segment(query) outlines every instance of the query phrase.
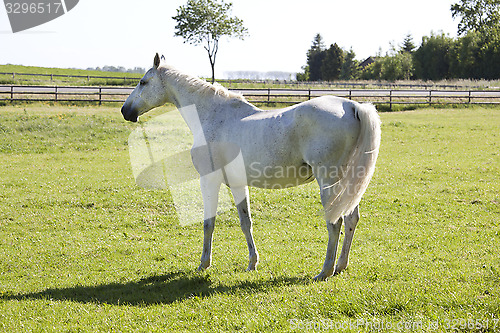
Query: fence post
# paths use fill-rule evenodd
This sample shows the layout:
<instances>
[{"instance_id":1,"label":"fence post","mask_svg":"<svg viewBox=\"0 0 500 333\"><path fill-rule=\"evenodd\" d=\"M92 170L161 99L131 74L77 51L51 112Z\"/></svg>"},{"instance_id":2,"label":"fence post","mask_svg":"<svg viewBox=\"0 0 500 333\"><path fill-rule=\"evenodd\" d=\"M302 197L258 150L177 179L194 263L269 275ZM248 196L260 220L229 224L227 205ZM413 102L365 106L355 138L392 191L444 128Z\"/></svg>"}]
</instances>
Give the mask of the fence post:
<instances>
[{"instance_id":1,"label":"fence post","mask_svg":"<svg viewBox=\"0 0 500 333\"><path fill-rule=\"evenodd\" d=\"M268 106L270 104L270 100L271 90L272 89L268 88L268 97L267 95Z\"/></svg>"},{"instance_id":2,"label":"fence post","mask_svg":"<svg viewBox=\"0 0 500 333\"><path fill-rule=\"evenodd\" d=\"M349 100L352 100L352 89L349 89Z\"/></svg>"},{"instance_id":3,"label":"fence post","mask_svg":"<svg viewBox=\"0 0 500 333\"><path fill-rule=\"evenodd\" d=\"M471 104L471 90L469 90L468 95L468 104Z\"/></svg>"},{"instance_id":4,"label":"fence post","mask_svg":"<svg viewBox=\"0 0 500 333\"><path fill-rule=\"evenodd\" d=\"M389 91L389 99L390 111L392 111L392 94L393 90L391 88Z\"/></svg>"},{"instance_id":5,"label":"fence post","mask_svg":"<svg viewBox=\"0 0 500 333\"><path fill-rule=\"evenodd\" d=\"M99 90L99 106L103 105L102 104L102 88L100 85Z\"/></svg>"},{"instance_id":6,"label":"fence post","mask_svg":"<svg viewBox=\"0 0 500 333\"><path fill-rule=\"evenodd\" d=\"M13 102L14 96L14 87L12 84L10 93L11 95L11 99L10 97L11 101L12 102Z\"/></svg>"},{"instance_id":7,"label":"fence post","mask_svg":"<svg viewBox=\"0 0 500 333\"><path fill-rule=\"evenodd\" d=\"M308 100L312 99L311 98L311 88L309 88L308 91Z\"/></svg>"},{"instance_id":8,"label":"fence post","mask_svg":"<svg viewBox=\"0 0 500 333\"><path fill-rule=\"evenodd\" d=\"M430 89L429 92L429 104L432 104L432 89Z\"/></svg>"},{"instance_id":9,"label":"fence post","mask_svg":"<svg viewBox=\"0 0 500 333\"><path fill-rule=\"evenodd\" d=\"M58 99L58 86L55 86L55 100L57 103Z\"/></svg>"}]
</instances>

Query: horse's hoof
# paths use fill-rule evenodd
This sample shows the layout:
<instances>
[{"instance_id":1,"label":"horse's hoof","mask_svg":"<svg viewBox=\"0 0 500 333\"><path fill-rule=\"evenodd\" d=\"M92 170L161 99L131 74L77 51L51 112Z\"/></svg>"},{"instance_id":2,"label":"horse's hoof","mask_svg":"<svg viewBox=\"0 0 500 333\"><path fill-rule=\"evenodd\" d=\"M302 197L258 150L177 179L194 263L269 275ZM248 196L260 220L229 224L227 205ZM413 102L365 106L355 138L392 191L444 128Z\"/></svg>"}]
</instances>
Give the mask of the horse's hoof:
<instances>
[{"instance_id":1,"label":"horse's hoof","mask_svg":"<svg viewBox=\"0 0 500 333\"><path fill-rule=\"evenodd\" d=\"M336 267L334 272L333 275L339 275L343 270L344 272L344 269L340 269Z\"/></svg>"},{"instance_id":2,"label":"horse's hoof","mask_svg":"<svg viewBox=\"0 0 500 333\"><path fill-rule=\"evenodd\" d=\"M335 268L334 273L332 274L337 275L339 274L347 268L347 263L344 263L346 264L336 265Z\"/></svg>"},{"instance_id":3,"label":"horse's hoof","mask_svg":"<svg viewBox=\"0 0 500 333\"><path fill-rule=\"evenodd\" d=\"M252 271L256 271L256 265L254 265L250 264L247 268L246 271L248 272Z\"/></svg>"},{"instance_id":4,"label":"horse's hoof","mask_svg":"<svg viewBox=\"0 0 500 333\"><path fill-rule=\"evenodd\" d=\"M319 274L312 279L315 281L326 281L328 278L330 276L323 273L321 273Z\"/></svg>"},{"instance_id":5,"label":"horse's hoof","mask_svg":"<svg viewBox=\"0 0 500 333\"><path fill-rule=\"evenodd\" d=\"M326 276L325 276L321 274L318 275L313 278L314 281L325 281L327 279Z\"/></svg>"},{"instance_id":6,"label":"horse's hoof","mask_svg":"<svg viewBox=\"0 0 500 333\"><path fill-rule=\"evenodd\" d=\"M198 272L200 272L204 271L211 266L209 265L211 264L205 265L202 263L197 269Z\"/></svg>"},{"instance_id":7,"label":"horse's hoof","mask_svg":"<svg viewBox=\"0 0 500 333\"><path fill-rule=\"evenodd\" d=\"M248 267L247 267L246 271L252 271L256 270L256 267L258 263L258 256L256 253L254 256L250 256L249 263Z\"/></svg>"}]
</instances>

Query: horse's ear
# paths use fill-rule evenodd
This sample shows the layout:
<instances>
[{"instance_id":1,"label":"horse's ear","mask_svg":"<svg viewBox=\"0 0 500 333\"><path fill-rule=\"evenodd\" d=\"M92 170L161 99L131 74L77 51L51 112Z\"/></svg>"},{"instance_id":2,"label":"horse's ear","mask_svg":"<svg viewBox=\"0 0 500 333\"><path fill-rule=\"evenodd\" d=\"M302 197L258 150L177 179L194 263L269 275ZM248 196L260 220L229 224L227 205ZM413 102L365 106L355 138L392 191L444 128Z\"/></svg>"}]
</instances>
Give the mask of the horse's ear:
<instances>
[{"instance_id":1,"label":"horse's ear","mask_svg":"<svg viewBox=\"0 0 500 333\"><path fill-rule=\"evenodd\" d=\"M159 67L160 63L160 58L158 53L156 53L154 60L154 67L157 68Z\"/></svg>"},{"instance_id":2,"label":"horse's ear","mask_svg":"<svg viewBox=\"0 0 500 333\"><path fill-rule=\"evenodd\" d=\"M165 61L165 57L163 54L161 57L161 61Z\"/></svg>"}]
</instances>

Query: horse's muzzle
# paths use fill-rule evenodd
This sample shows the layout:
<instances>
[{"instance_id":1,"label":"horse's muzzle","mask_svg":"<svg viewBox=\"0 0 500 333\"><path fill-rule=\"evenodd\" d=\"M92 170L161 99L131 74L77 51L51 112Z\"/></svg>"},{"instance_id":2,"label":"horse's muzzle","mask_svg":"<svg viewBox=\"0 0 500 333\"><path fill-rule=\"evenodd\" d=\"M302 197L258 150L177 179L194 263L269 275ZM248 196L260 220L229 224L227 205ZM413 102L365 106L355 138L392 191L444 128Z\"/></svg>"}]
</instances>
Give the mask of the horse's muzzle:
<instances>
[{"instance_id":1,"label":"horse's muzzle","mask_svg":"<svg viewBox=\"0 0 500 333\"><path fill-rule=\"evenodd\" d=\"M130 108L125 105L124 105L121 110L121 112L125 120L133 122L137 122L138 118L138 114L136 111L132 110L130 110Z\"/></svg>"}]
</instances>

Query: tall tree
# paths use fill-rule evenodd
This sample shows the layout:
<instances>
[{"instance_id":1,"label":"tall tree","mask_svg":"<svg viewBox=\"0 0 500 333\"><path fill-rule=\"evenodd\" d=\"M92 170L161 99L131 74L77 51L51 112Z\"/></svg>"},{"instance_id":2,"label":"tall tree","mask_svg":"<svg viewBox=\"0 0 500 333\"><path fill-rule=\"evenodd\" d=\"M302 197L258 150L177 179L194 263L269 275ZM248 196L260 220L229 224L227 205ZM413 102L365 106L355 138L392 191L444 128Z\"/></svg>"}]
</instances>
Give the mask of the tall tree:
<instances>
[{"instance_id":1,"label":"tall tree","mask_svg":"<svg viewBox=\"0 0 500 333\"><path fill-rule=\"evenodd\" d=\"M203 45L208 54L212 72L212 83L215 83L215 66L216 58L219 47L219 41L222 36L235 37L242 39L248 35L248 30L243 25L243 21L236 17L231 17L232 3L226 3L222 0L188 0L187 4L178 8L177 13L173 18L177 22L175 36L183 37L185 42L196 45Z\"/></svg>"},{"instance_id":2,"label":"tall tree","mask_svg":"<svg viewBox=\"0 0 500 333\"><path fill-rule=\"evenodd\" d=\"M440 34L433 34L429 37L425 36L423 37L421 46L417 49L413 55L415 70L415 76L417 79L430 80L437 80L450 78L450 51L452 50L455 40L441 32Z\"/></svg>"},{"instance_id":3,"label":"tall tree","mask_svg":"<svg viewBox=\"0 0 500 333\"><path fill-rule=\"evenodd\" d=\"M450 77L457 78L479 79L481 75L479 68L482 61L480 54L482 46L482 35L477 32L470 31L464 36L456 40L453 44L449 54L450 62Z\"/></svg>"},{"instance_id":4,"label":"tall tree","mask_svg":"<svg viewBox=\"0 0 500 333\"><path fill-rule=\"evenodd\" d=\"M322 79L321 67L325 56L324 52L325 48L322 36L319 33L314 37L312 45L307 54L307 67L309 75L308 80L313 81L317 81Z\"/></svg>"},{"instance_id":5,"label":"tall tree","mask_svg":"<svg viewBox=\"0 0 500 333\"><path fill-rule=\"evenodd\" d=\"M312 47L311 45L311 50L312 52L317 51L321 51L325 50L325 46L324 43L323 38L319 32L315 37L314 36Z\"/></svg>"},{"instance_id":6,"label":"tall tree","mask_svg":"<svg viewBox=\"0 0 500 333\"><path fill-rule=\"evenodd\" d=\"M413 53L413 52L416 48L415 44L414 44L412 35L410 34L408 34L405 38L401 47L400 52L403 53Z\"/></svg>"},{"instance_id":7,"label":"tall tree","mask_svg":"<svg viewBox=\"0 0 500 333\"><path fill-rule=\"evenodd\" d=\"M341 69L340 75L340 79L345 80L353 80L358 78L360 73L360 71L359 62L355 59L356 55L354 51L351 48L349 51L344 53L344 60Z\"/></svg>"},{"instance_id":8,"label":"tall tree","mask_svg":"<svg viewBox=\"0 0 500 333\"><path fill-rule=\"evenodd\" d=\"M487 79L492 80L496 80L500 79L500 26L495 29L491 29L488 33L486 37L484 34L481 43L481 48L479 56L481 60L479 64L479 69L481 73L481 77Z\"/></svg>"},{"instance_id":9,"label":"tall tree","mask_svg":"<svg viewBox=\"0 0 500 333\"><path fill-rule=\"evenodd\" d=\"M329 49L325 51L325 56L322 63L321 67L322 79L329 81L338 80L340 76L341 70L344 60L344 52L336 43L331 45Z\"/></svg>"},{"instance_id":10,"label":"tall tree","mask_svg":"<svg viewBox=\"0 0 500 333\"><path fill-rule=\"evenodd\" d=\"M470 31L474 31L484 33L488 31L489 29L498 27L500 23L500 0L460 0L459 2L452 5L451 10L453 18L461 17L458 28L458 34L463 35Z\"/></svg>"}]
</instances>

